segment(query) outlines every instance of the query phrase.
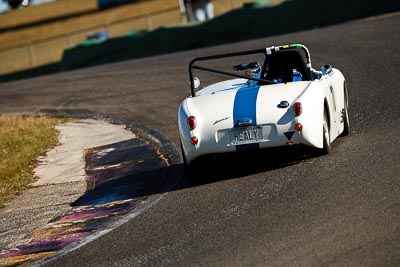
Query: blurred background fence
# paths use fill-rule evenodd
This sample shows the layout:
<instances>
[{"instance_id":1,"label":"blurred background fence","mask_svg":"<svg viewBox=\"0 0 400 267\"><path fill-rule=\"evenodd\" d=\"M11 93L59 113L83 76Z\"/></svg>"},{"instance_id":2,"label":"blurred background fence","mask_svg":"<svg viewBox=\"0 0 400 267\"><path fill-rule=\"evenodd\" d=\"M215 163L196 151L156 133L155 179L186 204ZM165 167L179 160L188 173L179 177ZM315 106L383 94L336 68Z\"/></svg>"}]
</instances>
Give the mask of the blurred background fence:
<instances>
[{"instance_id":1,"label":"blurred background fence","mask_svg":"<svg viewBox=\"0 0 400 267\"><path fill-rule=\"evenodd\" d=\"M171 3L169 7L125 18L117 19L93 26L87 27L82 27L76 30L69 31L46 38L38 40L32 40L26 39L24 43L8 47L0 47L0 74L6 74L59 61L61 60L64 50L86 42L90 42L89 37L97 33L102 33L108 38L112 38L135 34L135 31L142 30L151 30L161 26L174 25L185 22L186 20L180 9L179 1L168 1ZM243 0L213 0L215 15L219 15L241 6L245 3L255 1Z\"/></svg>"}]
</instances>

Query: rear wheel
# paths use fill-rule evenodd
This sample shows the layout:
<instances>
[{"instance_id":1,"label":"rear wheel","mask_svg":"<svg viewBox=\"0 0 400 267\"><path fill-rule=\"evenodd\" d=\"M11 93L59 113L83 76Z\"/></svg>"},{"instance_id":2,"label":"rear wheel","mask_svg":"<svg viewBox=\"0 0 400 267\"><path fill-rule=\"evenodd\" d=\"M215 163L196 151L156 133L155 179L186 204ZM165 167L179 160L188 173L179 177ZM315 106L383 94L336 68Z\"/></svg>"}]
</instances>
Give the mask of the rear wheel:
<instances>
[{"instance_id":1,"label":"rear wheel","mask_svg":"<svg viewBox=\"0 0 400 267\"><path fill-rule=\"evenodd\" d=\"M188 166L187 161L185 157L185 154L183 148L182 141L180 142L181 148L181 152L184 165L186 168Z\"/></svg>"},{"instance_id":2,"label":"rear wheel","mask_svg":"<svg viewBox=\"0 0 400 267\"><path fill-rule=\"evenodd\" d=\"M347 108L344 108L343 115L343 121L344 125L343 132L342 131L341 136L346 136L350 134L350 129L348 115Z\"/></svg>"},{"instance_id":3,"label":"rear wheel","mask_svg":"<svg viewBox=\"0 0 400 267\"><path fill-rule=\"evenodd\" d=\"M341 132L341 136L346 136L350 134L350 129L348 113L348 101L347 90L345 90L344 95L344 104L343 115L342 113L343 118L344 128L342 134Z\"/></svg>"},{"instance_id":4,"label":"rear wheel","mask_svg":"<svg viewBox=\"0 0 400 267\"><path fill-rule=\"evenodd\" d=\"M324 110L323 121L323 145L322 154L329 154L331 151L330 135L329 130L329 126L327 112L328 111Z\"/></svg>"},{"instance_id":5,"label":"rear wheel","mask_svg":"<svg viewBox=\"0 0 400 267\"><path fill-rule=\"evenodd\" d=\"M186 171L191 179L196 179L196 178L201 176L209 170L213 168L214 164L214 161L209 157L204 157L198 158L194 160L188 164L187 160L186 160L184 151L183 146L181 140L181 150L184 167Z\"/></svg>"}]
</instances>

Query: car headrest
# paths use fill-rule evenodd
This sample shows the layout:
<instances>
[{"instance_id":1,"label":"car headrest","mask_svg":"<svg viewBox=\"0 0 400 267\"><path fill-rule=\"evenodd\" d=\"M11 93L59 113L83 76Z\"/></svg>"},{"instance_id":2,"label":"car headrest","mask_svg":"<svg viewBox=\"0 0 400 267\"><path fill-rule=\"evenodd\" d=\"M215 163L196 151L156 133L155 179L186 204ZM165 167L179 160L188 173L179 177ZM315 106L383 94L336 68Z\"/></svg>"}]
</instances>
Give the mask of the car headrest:
<instances>
[{"instance_id":1,"label":"car headrest","mask_svg":"<svg viewBox=\"0 0 400 267\"><path fill-rule=\"evenodd\" d=\"M267 79L272 81L276 75L283 75L284 82L288 82L293 80L293 70L295 69L302 74L302 80L311 80L310 72L307 68L304 55L303 57L299 50L282 50L266 56L265 64L268 64Z\"/></svg>"}]
</instances>

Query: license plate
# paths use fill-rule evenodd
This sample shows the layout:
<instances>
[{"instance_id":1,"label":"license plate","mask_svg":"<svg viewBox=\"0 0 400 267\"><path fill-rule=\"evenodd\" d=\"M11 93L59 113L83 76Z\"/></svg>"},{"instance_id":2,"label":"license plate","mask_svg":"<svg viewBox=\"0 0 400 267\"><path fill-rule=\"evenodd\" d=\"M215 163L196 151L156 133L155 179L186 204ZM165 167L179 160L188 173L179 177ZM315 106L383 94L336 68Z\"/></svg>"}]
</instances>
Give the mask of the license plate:
<instances>
[{"instance_id":1,"label":"license plate","mask_svg":"<svg viewBox=\"0 0 400 267\"><path fill-rule=\"evenodd\" d=\"M253 126L255 127L238 128L234 128L230 130L230 135L231 145L235 145L253 143L263 140L263 128L258 126Z\"/></svg>"}]
</instances>

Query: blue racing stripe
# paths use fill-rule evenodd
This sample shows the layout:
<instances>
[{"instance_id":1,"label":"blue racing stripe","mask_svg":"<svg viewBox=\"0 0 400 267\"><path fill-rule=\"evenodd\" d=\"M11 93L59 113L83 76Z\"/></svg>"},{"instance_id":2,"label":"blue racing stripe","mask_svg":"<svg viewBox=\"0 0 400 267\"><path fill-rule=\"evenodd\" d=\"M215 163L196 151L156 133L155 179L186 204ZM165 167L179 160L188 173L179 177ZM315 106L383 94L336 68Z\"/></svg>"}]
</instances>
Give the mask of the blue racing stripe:
<instances>
[{"instance_id":1,"label":"blue racing stripe","mask_svg":"<svg viewBox=\"0 0 400 267\"><path fill-rule=\"evenodd\" d=\"M246 118L250 118L253 126L257 125L256 112L256 108L257 98L260 86L256 86L252 87L245 87L238 90L235 97L233 111L233 123L236 128L240 119Z\"/></svg>"}]
</instances>

